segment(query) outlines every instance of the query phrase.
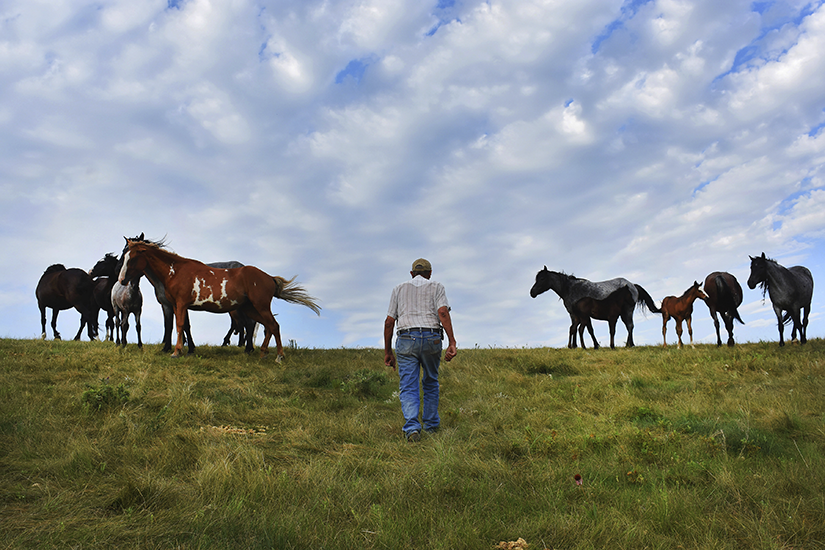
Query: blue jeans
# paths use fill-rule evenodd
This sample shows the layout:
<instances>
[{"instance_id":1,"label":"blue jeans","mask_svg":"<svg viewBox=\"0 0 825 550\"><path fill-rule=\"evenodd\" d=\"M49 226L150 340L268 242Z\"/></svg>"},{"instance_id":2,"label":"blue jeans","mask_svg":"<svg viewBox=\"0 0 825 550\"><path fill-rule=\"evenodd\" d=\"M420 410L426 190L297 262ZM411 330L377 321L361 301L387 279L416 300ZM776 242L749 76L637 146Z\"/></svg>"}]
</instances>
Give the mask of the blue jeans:
<instances>
[{"instance_id":1,"label":"blue jeans","mask_svg":"<svg viewBox=\"0 0 825 550\"><path fill-rule=\"evenodd\" d=\"M421 401L419 394L419 374L423 393L422 421L426 430L436 430L441 422L438 414L439 394L438 373L442 348L442 339L439 332L413 331L397 337L396 344L397 363L400 380L400 399L405 423L403 427L405 434L422 430L422 425L418 418Z\"/></svg>"}]
</instances>

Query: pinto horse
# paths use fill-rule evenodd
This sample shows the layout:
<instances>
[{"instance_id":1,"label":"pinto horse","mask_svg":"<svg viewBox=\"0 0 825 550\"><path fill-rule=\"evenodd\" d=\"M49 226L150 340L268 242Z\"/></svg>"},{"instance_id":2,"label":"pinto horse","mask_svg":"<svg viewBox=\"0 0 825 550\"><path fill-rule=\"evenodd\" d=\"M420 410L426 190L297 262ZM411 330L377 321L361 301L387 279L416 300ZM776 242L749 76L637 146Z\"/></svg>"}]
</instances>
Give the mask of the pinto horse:
<instances>
[{"instance_id":1,"label":"pinto horse","mask_svg":"<svg viewBox=\"0 0 825 550\"><path fill-rule=\"evenodd\" d=\"M810 270L803 266L797 266L786 268L775 261L767 258L764 251L760 257L751 257L751 271L747 284L750 289L755 289L758 284L762 287L763 297L768 293L778 320L779 340L779 345L784 346L783 328L786 323L792 320L793 324L791 339L794 340L798 330L800 336L799 340L803 344L807 342L806 331L811 304L814 283ZM800 318L800 310L804 311Z\"/></svg>"},{"instance_id":2,"label":"pinto horse","mask_svg":"<svg viewBox=\"0 0 825 550\"><path fill-rule=\"evenodd\" d=\"M661 305L661 311L663 318L663 326L662 331L664 343L662 347L667 347L666 336L668 319L673 318L675 322L678 341L678 348L683 348L682 337L682 322L685 320L690 338L690 346L694 347L693 341L692 324L693 303L697 298L706 301L708 297L702 290L699 283L695 281L680 297L668 296L663 299Z\"/></svg>"},{"instance_id":3,"label":"pinto horse","mask_svg":"<svg viewBox=\"0 0 825 550\"><path fill-rule=\"evenodd\" d=\"M738 306L742 303L743 295L741 286L732 274L725 272L713 272L707 276L704 282L704 290L707 296L706 303L714 322L717 338L717 346L721 348L722 342L720 332L720 324L717 316L717 312L721 315L728 333L727 346L734 346L733 329L733 323L734 319L744 324L738 312Z\"/></svg>"},{"instance_id":4,"label":"pinto horse","mask_svg":"<svg viewBox=\"0 0 825 550\"><path fill-rule=\"evenodd\" d=\"M577 308L577 303L585 298L597 301L603 301L622 288L626 288L630 299L621 302L620 316L628 331L627 347L633 347L633 312L637 305L643 305L656 314L660 312L647 291L639 285L622 278L618 278L600 282L595 282L558 272L548 270L546 266L538 272L530 294L533 298L546 291L552 289L560 296L571 318L571 323L568 348L576 348L576 328L582 324L589 325L589 315L584 312L589 307L598 305L591 302L586 302ZM605 303L598 307L606 307ZM611 337L611 347L613 347L613 342ZM594 347L596 342L594 337Z\"/></svg>"},{"instance_id":5,"label":"pinto horse","mask_svg":"<svg viewBox=\"0 0 825 550\"><path fill-rule=\"evenodd\" d=\"M172 350L172 335L174 320L174 311L171 303L166 296L166 292L161 282L150 269L144 273L155 290L156 298L162 309L164 322L163 352L168 352ZM257 323L239 311L228 312L231 318L230 327L224 338L222 346L228 346L233 333L239 334L239 347L245 342L247 352L251 352L254 347L254 339ZM183 331L184 341L188 348L188 353L194 353L195 345L192 336L188 310L184 319ZM235 261L219 262L205 264L211 267L216 267L224 269L243 267L242 263ZM142 232L141 235L132 239L126 239L127 243L122 252L125 254L128 248L128 241L151 242L146 240Z\"/></svg>"},{"instance_id":6,"label":"pinto horse","mask_svg":"<svg viewBox=\"0 0 825 550\"><path fill-rule=\"evenodd\" d=\"M53 311L51 325L55 340L61 340L60 334L57 330L57 319L59 311L74 308L81 314L81 325L74 339L79 341L84 327L88 324L88 335L90 340L96 340L98 332L98 323L97 319L99 310L93 299L93 291L94 283L87 272L78 268L67 269L63 264L54 264L47 268L39 281L35 292L41 315L42 339L46 339L46 309L50 307Z\"/></svg>"},{"instance_id":7,"label":"pinto horse","mask_svg":"<svg viewBox=\"0 0 825 550\"><path fill-rule=\"evenodd\" d=\"M250 318L264 325L265 334L261 349L261 356L267 355L270 339L274 334L277 347L276 361L280 362L284 356L279 327L271 311L271 301L273 297L308 307L320 316L320 308L312 297L292 279L288 280L277 276L271 276L253 266L231 269L212 268L196 260L185 258L166 250L161 242L135 241L127 239L127 249L119 279L122 284L134 277L151 271L162 286L166 297L173 308L177 331L177 343L172 357L179 357L182 350L184 321L187 309L200 310L218 313L240 310Z\"/></svg>"},{"instance_id":8,"label":"pinto horse","mask_svg":"<svg viewBox=\"0 0 825 550\"><path fill-rule=\"evenodd\" d=\"M129 325L128 320L130 313L135 319L138 348L142 349L141 328L141 318L143 299L139 286L140 276L138 276L119 284L114 285L111 291L111 302L115 317L116 339L116 345L121 345L125 348L127 344L127 336ZM124 258L118 260L117 271L121 272Z\"/></svg>"}]
</instances>

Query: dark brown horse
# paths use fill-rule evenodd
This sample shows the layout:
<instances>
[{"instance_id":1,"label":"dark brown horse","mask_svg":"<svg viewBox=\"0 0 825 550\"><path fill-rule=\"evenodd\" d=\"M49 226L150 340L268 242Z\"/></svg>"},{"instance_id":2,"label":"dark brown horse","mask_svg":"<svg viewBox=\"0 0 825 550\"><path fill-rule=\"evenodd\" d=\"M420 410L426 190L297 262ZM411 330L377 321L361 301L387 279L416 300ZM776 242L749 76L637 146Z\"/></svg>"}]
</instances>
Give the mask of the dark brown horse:
<instances>
[{"instance_id":1,"label":"dark brown horse","mask_svg":"<svg viewBox=\"0 0 825 550\"><path fill-rule=\"evenodd\" d=\"M697 299L707 300L707 296L700 287L700 283L695 281L680 297L668 296L663 299L660 307L663 318L663 346L667 347L666 336L668 319L673 318L676 324L676 329L678 340L678 348L683 348L682 337L682 322L685 321L688 329L690 340L690 345L694 347L693 341L692 322L693 303Z\"/></svg>"},{"instance_id":2,"label":"dark brown horse","mask_svg":"<svg viewBox=\"0 0 825 550\"><path fill-rule=\"evenodd\" d=\"M727 346L735 346L733 334L734 326L734 319L744 324L738 312L738 306L742 304L743 296L742 289L736 278L732 274L725 272L713 272L707 276L704 282L704 290L708 298L705 300L714 322L717 338L717 346L721 348L722 342L720 332L720 324L717 316L717 312L722 316L728 335Z\"/></svg>"},{"instance_id":3,"label":"dark brown horse","mask_svg":"<svg viewBox=\"0 0 825 550\"><path fill-rule=\"evenodd\" d=\"M610 349L616 349L614 340L617 321L628 307L633 308L635 304L629 288L623 287L614 292L604 299L600 300L589 297L583 298L574 304L571 313L571 319L570 338L568 347L576 348L576 329L577 327L582 349L586 349L584 334L585 327L590 334L595 350L600 347L594 335L591 319L604 320L608 322L610 338Z\"/></svg>"},{"instance_id":4,"label":"dark brown horse","mask_svg":"<svg viewBox=\"0 0 825 550\"><path fill-rule=\"evenodd\" d=\"M46 309L50 307L53 311L51 325L56 340L61 340L60 335L56 328L59 311L74 308L81 314L81 320L80 329L73 340L79 340L84 327L88 324L88 335L91 340L96 340L98 331L98 324L97 320L99 309L94 302L93 293L94 284L88 273L82 269L74 268L67 269L61 264L54 264L49 267L41 277L36 288L36 296L41 315L42 339L46 339Z\"/></svg>"},{"instance_id":5,"label":"dark brown horse","mask_svg":"<svg viewBox=\"0 0 825 550\"><path fill-rule=\"evenodd\" d=\"M277 347L277 362L284 358L279 326L270 310L273 297L308 307L320 315L320 308L312 297L292 279L288 280L277 276L271 276L253 266L230 269L212 268L201 262L179 256L165 249L161 243L127 240L127 250L124 256L124 264L118 279L122 284L150 270L164 290L165 296L173 309L177 330L177 341L173 357L180 356L183 343L183 325L187 309L222 313L239 310L255 321L265 325L265 334L261 349L261 356L266 355L271 337L275 336Z\"/></svg>"},{"instance_id":6,"label":"dark brown horse","mask_svg":"<svg viewBox=\"0 0 825 550\"><path fill-rule=\"evenodd\" d=\"M98 261L89 273L94 283L94 287L93 294L96 305L107 313L107 319L105 323L105 341L114 341L115 326L114 319L114 310L112 304L111 295L112 289L117 280L117 272L118 258L113 254L107 253L104 258Z\"/></svg>"}]
</instances>

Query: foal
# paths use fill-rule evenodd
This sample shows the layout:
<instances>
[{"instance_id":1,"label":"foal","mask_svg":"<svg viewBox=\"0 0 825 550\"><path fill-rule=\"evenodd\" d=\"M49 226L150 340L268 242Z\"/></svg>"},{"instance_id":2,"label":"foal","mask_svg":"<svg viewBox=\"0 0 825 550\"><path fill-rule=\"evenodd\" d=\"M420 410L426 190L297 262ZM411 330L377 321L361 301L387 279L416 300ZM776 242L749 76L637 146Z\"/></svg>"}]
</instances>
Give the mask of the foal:
<instances>
[{"instance_id":1,"label":"foal","mask_svg":"<svg viewBox=\"0 0 825 550\"><path fill-rule=\"evenodd\" d=\"M667 296L662 300L661 311L663 318L663 327L662 331L664 341L663 346L667 348L666 337L667 325L668 321L671 317L675 320L678 339L678 348L682 348L682 321L686 321L687 326L690 338L690 345L694 348L692 331L691 318L694 302L697 298L706 301L708 297L702 290L699 283L695 281L693 285L684 292L681 297Z\"/></svg>"}]
</instances>

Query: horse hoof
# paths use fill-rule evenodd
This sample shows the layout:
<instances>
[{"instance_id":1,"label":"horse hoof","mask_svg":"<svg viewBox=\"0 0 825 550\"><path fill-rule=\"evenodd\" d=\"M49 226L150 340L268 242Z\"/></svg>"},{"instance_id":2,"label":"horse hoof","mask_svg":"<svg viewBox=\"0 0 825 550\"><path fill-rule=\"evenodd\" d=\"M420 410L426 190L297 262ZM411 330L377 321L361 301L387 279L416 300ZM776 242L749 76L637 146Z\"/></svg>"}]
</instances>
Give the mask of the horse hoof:
<instances>
[{"instance_id":1,"label":"horse hoof","mask_svg":"<svg viewBox=\"0 0 825 550\"><path fill-rule=\"evenodd\" d=\"M276 357L276 363L281 363L284 359L285 358L284 355L280 354Z\"/></svg>"}]
</instances>

